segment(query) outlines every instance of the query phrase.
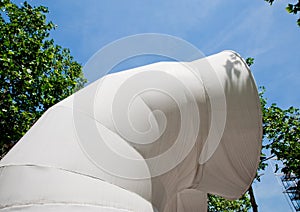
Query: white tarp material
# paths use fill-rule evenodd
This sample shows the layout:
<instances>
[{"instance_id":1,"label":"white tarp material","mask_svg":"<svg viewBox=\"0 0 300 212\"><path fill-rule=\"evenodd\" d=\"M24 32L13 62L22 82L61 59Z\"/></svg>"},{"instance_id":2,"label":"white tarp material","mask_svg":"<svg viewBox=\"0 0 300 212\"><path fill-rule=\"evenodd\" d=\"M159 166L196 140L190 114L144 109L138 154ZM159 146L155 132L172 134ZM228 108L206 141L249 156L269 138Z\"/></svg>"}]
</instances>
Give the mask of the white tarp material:
<instances>
[{"instance_id":1,"label":"white tarp material","mask_svg":"<svg viewBox=\"0 0 300 212\"><path fill-rule=\"evenodd\" d=\"M207 193L217 194L228 199L237 199L247 190L255 176L260 154L262 129L260 105L256 86L251 72L239 55L229 50L191 62L161 62L105 76L47 110L43 115L0 162L0 211L46 211L105 211L109 212L122 211L148 212L153 211L169 212L178 211L198 212L207 210Z\"/></svg>"}]
</instances>

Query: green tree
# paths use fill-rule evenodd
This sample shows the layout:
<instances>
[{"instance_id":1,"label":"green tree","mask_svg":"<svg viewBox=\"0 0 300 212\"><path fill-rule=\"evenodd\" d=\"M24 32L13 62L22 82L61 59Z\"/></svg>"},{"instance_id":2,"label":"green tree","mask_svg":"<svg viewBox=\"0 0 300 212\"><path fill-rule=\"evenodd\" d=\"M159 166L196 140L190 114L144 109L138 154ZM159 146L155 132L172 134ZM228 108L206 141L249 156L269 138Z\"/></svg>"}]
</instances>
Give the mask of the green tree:
<instances>
[{"instance_id":1,"label":"green tree","mask_svg":"<svg viewBox=\"0 0 300 212\"><path fill-rule=\"evenodd\" d=\"M238 200L231 201L214 195L208 195L208 212L217 212L215 211L222 212L246 212L251 208L251 204L250 199L248 194L246 193Z\"/></svg>"},{"instance_id":2,"label":"green tree","mask_svg":"<svg viewBox=\"0 0 300 212\"><path fill-rule=\"evenodd\" d=\"M263 157L263 163L269 159L275 158L283 163L283 167L279 168L278 164L276 164L276 173L278 170L286 174L295 174L299 179L300 175L300 114L299 109L294 107L290 107L287 109L283 109L279 107L275 104L268 106L266 100L263 96L264 90L261 94L261 99L262 109L264 120L263 126L264 134L264 148L270 151L270 155ZM266 164L261 164L264 168L265 165Z\"/></svg>"},{"instance_id":3,"label":"green tree","mask_svg":"<svg viewBox=\"0 0 300 212\"><path fill-rule=\"evenodd\" d=\"M293 3L289 3L286 7L287 12L293 14L298 14L300 11L300 0L297 1L299 2ZM273 4L275 0L264 0L269 3L270 3L271 6ZM300 18L298 18L297 23L300 28Z\"/></svg>"},{"instance_id":4,"label":"green tree","mask_svg":"<svg viewBox=\"0 0 300 212\"><path fill-rule=\"evenodd\" d=\"M56 27L52 22L47 22L45 14L49 11L44 6L33 7L25 1L22 6L18 6L9 0L0 0L0 78L0 118L1 122L0 131L0 156L3 156L23 135L41 115L47 109L71 94L83 86L85 82L82 71L81 65L75 61L71 55L69 50L54 44L53 40L49 38L49 32Z\"/></svg>"}]
</instances>

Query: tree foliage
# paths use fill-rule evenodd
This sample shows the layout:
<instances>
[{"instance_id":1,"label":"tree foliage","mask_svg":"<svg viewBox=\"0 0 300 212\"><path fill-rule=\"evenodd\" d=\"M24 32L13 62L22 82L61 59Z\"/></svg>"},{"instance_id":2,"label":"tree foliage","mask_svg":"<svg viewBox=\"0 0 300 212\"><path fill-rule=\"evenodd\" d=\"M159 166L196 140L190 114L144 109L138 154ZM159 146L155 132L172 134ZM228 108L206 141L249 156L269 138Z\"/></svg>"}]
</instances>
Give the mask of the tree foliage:
<instances>
[{"instance_id":1,"label":"tree foliage","mask_svg":"<svg viewBox=\"0 0 300 212\"><path fill-rule=\"evenodd\" d=\"M208 194L208 212L217 212L215 211L222 212L247 212L251 207L250 199L248 194L246 193L238 200L232 200L234 201L227 200L223 198L213 195Z\"/></svg>"},{"instance_id":2,"label":"tree foliage","mask_svg":"<svg viewBox=\"0 0 300 212\"><path fill-rule=\"evenodd\" d=\"M289 3L286 7L287 12L293 14L298 14L300 11L300 0L297 1L299 2L293 3ZM273 4L275 0L264 0L269 3L270 3L271 6ZM300 28L300 18L298 18L297 23Z\"/></svg>"},{"instance_id":3,"label":"tree foliage","mask_svg":"<svg viewBox=\"0 0 300 212\"><path fill-rule=\"evenodd\" d=\"M53 40L49 38L49 32L56 27L52 22L47 22L45 14L49 11L44 6L33 7L26 2L20 7L8 0L0 0L0 67L0 118L1 122L0 133L0 140L1 156L16 142L17 142L30 127L41 115L47 109L71 94L82 86L85 82L82 71L81 65L75 61L71 55L69 50L54 44Z\"/></svg>"},{"instance_id":4,"label":"tree foliage","mask_svg":"<svg viewBox=\"0 0 300 212\"><path fill-rule=\"evenodd\" d=\"M287 109L283 109L279 107L275 104L268 106L266 100L263 96L264 92L264 88L261 94L261 100L263 116L264 120L263 124L264 136L264 148L271 151L270 152L271 155L266 156L267 159L276 158L282 162L284 167L280 170L277 164L276 172L279 170L286 174L294 173L298 177L300 177L300 114L299 109L294 107L290 107Z\"/></svg>"}]
</instances>

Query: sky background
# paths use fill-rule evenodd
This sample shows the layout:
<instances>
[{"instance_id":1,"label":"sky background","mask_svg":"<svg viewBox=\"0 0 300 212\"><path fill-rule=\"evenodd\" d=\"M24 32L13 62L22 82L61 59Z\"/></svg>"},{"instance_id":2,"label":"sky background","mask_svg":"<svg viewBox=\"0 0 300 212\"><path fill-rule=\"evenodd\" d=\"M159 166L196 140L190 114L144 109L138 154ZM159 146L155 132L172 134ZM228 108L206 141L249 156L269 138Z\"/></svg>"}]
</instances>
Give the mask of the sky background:
<instances>
[{"instance_id":1,"label":"sky background","mask_svg":"<svg viewBox=\"0 0 300 212\"><path fill-rule=\"evenodd\" d=\"M188 0L184 1L174 0L142 0L128 0L124 1L110 0L87 0L83 1L77 0L28 0L30 4L37 5L41 4L49 8L48 20L52 21L59 26L50 34L57 44L70 49L72 54L77 61L84 65L92 55L107 44L123 37L140 33L163 33L179 37L191 43L201 50L206 56L228 49L236 51L244 58L255 57L255 63L251 68L258 86L266 86L266 95L269 103L275 102L281 107L286 108L290 106L300 107L299 83L300 77L300 29L296 24L297 16L289 14L284 10L289 1L281 0L270 6L262 0L245 1L231 0ZM262 183L255 183L254 188L260 212L292 211L286 199L282 193L282 187L272 172L271 165L262 179ZM23 1L15 0L17 4Z\"/></svg>"}]
</instances>

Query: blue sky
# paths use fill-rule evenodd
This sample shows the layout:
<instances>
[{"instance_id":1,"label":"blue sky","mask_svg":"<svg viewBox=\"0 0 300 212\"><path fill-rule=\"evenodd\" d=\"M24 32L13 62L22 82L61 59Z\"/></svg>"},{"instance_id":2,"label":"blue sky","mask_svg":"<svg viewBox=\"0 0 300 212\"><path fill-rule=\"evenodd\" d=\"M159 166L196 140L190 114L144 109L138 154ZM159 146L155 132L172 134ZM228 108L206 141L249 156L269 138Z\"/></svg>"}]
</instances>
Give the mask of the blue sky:
<instances>
[{"instance_id":1,"label":"blue sky","mask_svg":"<svg viewBox=\"0 0 300 212\"><path fill-rule=\"evenodd\" d=\"M285 11L286 1L278 1L271 7L262 0L249 1L219 0L210 1L206 0L197 0L179 1L175 0L155 1L140 1L136 0L122 1L111 0L107 1L91 0L81 1L61 0L52 0L42 3L50 9L49 19L59 26L52 34L58 44L70 48L76 60L84 64L94 53L105 45L117 39L138 33L154 32L170 34L184 39L196 46L206 55L212 54L227 49L235 50L244 57L255 57L255 63L252 69L258 85L264 85L267 89L267 96L270 102L277 102L282 108L292 105L300 107L300 96L297 91L300 77L300 41L299 43L300 31L295 22L297 17L289 14Z\"/></svg>"},{"instance_id":2,"label":"blue sky","mask_svg":"<svg viewBox=\"0 0 300 212\"><path fill-rule=\"evenodd\" d=\"M76 0L45 0L42 4L48 7L50 11L48 18L59 26L51 35L57 44L69 48L77 61L84 65L91 56L105 45L119 38L139 33L164 33L179 37L186 40L194 45L207 55L230 49L238 52L244 57L255 57L255 64L251 67L258 86L263 85L267 88L266 96L270 103L275 102L282 107L296 106L300 107L299 83L300 79L300 29L296 24L297 16L289 14L284 10L288 1L278 1L271 7L262 0L245 1L229 0L188 0L184 1L172 0L143 0L131 0L123 1L111 0L107 1L93 0L80 1ZM262 177L262 183L255 183L254 187L258 202L260 211L292 211L282 193L280 185L269 168L268 172ZM34 5L38 5L42 1L34 0L27 1Z\"/></svg>"}]
</instances>

